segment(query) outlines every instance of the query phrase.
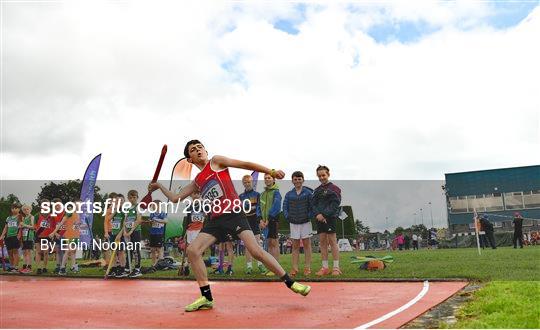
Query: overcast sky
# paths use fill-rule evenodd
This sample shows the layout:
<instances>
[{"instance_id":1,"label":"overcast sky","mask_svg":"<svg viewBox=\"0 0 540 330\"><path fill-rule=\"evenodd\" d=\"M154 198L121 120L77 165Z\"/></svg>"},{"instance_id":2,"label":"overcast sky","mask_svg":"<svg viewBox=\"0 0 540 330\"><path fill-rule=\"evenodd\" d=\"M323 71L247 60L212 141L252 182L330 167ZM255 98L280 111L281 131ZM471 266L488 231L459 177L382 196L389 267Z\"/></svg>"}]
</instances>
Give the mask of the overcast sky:
<instances>
[{"instance_id":1,"label":"overcast sky","mask_svg":"<svg viewBox=\"0 0 540 330\"><path fill-rule=\"evenodd\" d=\"M414 179L443 180L445 173L482 169L540 164L540 42L540 10L538 1L508 2L465 1L449 2L418 1L329 3L217 2L76 2L2 2L2 48L1 179L79 179L88 162L98 153L103 153L99 179L151 179L162 144L170 146L163 172L168 174L188 139L200 138L211 153L255 161L284 171L304 170L308 179L315 179L314 168L319 164L329 165L333 179ZM237 180L244 172L233 171Z\"/></svg>"}]
</instances>

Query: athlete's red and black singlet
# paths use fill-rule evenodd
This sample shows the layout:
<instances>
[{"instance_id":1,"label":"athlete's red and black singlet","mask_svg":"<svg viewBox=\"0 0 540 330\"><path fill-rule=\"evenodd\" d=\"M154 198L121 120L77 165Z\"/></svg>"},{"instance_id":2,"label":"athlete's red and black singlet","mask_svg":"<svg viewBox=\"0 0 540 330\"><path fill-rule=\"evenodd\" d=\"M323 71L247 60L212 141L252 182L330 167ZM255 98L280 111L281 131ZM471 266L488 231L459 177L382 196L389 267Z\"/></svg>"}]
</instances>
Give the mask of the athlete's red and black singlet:
<instances>
[{"instance_id":1,"label":"athlete's red and black singlet","mask_svg":"<svg viewBox=\"0 0 540 330\"><path fill-rule=\"evenodd\" d=\"M233 213L234 200L239 200L239 198L230 176L228 168L226 168L220 171L214 171L211 167L211 159L205 166L199 174L195 177L194 181L201 192L201 197L204 203L211 203L212 206L210 216L211 220L220 216L220 215Z\"/></svg>"}]
</instances>

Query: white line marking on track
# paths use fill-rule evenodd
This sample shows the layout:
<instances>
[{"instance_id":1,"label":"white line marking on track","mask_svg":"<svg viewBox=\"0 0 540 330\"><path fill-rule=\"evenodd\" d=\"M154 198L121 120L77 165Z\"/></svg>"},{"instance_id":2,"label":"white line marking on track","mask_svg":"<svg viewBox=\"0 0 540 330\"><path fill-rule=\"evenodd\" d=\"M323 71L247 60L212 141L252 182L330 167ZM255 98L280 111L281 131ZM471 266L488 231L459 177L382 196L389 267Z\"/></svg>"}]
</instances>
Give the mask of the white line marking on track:
<instances>
[{"instance_id":1,"label":"white line marking on track","mask_svg":"<svg viewBox=\"0 0 540 330\"><path fill-rule=\"evenodd\" d=\"M397 309L382 316L374 320L359 326L354 329L366 329L370 327L380 323L400 313L410 307L416 303L426 295L429 289L429 281L424 281L422 290L420 292L417 296L402 306Z\"/></svg>"}]
</instances>

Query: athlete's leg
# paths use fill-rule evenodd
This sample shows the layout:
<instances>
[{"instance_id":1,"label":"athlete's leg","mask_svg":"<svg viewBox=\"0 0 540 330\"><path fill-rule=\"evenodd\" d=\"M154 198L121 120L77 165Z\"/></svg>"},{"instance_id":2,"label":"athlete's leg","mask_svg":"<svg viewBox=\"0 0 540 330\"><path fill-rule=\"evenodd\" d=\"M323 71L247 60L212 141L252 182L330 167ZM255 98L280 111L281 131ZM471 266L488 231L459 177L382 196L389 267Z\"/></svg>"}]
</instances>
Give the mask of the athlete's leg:
<instances>
[{"instance_id":1,"label":"athlete's leg","mask_svg":"<svg viewBox=\"0 0 540 330\"><path fill-rule=\"evenodd\" d=\"M64 253L62 259L61 264L61 268L65 268L69 257L69 251L66 253Z\"/></svg>"},{"instance_id":2,"label":"athlete's leg","mask_svg":"<svg viewBox=\"0 0 540 330\"><path fill-rule=\"evenodd\" d=\"M12 268L16 268L18 265L18 263L15 263L15 253L13 253L17 250L13 249L9 249L8 252L8 256L10 263L12 267Z\"/></svg>"},{"instance_id":3,"label":"athlete's leg","mask_svg":"<svg viewBox=\"0 0 540 330\"><path fill-rule=\"evenodd\" d=\"M243 240L245 244L246 250L250 252L253 257L257 260L261 261L267 268L275 274L280 277L284 276L286 272L281 266L277 260L269 253L263 250L255 238L252 231L248 230L245 230L238 234L239 238Z\"/></svg>"},{"instance_id":4,"label":"athlete's leg","mask_svg":"<svg viewBox=\"0 0 540 330\"><path fill-rule=\"evenodd\" d=\"M303 243L305 258L305 263L304 267L305 269L309 269L311 268L312 250L311 243L311 239L309 238L310 237L302 239Z\"/></svg>"},{"instance_id":5,"label":"athlete's leg","mask_svg":"<svg viewBox=\"0 0 540 330\"><path fill-rule=\"evenodd\" d=\"M324 261L328 262L328 245L327 234L325 233L320 233L320 247L321 259L323 262L323 267L324 265Z\"/></svg>"},{"instance_id":6,"label":"athlete's leg","mask_svg":"<svg viewBox=\"0 0 540 330\"><path fill-rule=\"evenodd\" d=\"M36 267L37 270L39 268L39 264L41 261L41 252L38 243L34 243L34 247L35 251L34 260Z\"/></svg>"},{"instance_id":7,"label":"athlete's leg","mask_svg":"<svg viewBox=\"0 0 540 330\"><path fill-rule=\"evenodd\" d=\"M271 255L278 261L279 261L280 252L279 251L279 244L278 239L273 238L269 238L268 241L268 249Z\"/></svg>"},{"instance_id":8,"label":"athlete's leg","mask_svg":"<svg viewBox=\"0 0 540 330\"><path fill-rule=\"evenodd\" d=\"M42 250L43 256L43 268L47 268L48 263L49 259L49 250L47 249L43 251Z\"/></svg>"},{"instance_id":9,"label":"athlete's leg","mask_svg":"<svg viewBox=\"0 0 540 330\"><path fill-rule=\"evenodd\" d=\"M331 249L332 253L333 265L334 270L339 269L339 249L338 247L336 233L331 233L333 234L327 234L327 236ZM338 274L333 274L336 275Z\"/></svg>"},{"instance_id":10,"label":"athlete's leg","mask_svg":"<svg viewBox=\"0 0 540 330\"><path fill-rule=\"evenodd\" d=\"M28 253L27 262L28 268L30 268L31 270L32 262L32 254L33 250L32 249L28 249L27 252Z\"/></svg>"},{"instance_id":11,"label":"athlete's leg","mask_svg":"<svg viewBox=\"0 0 540 330\"><path fill-rule=\"evenodd\" d=\"M29 255L30 250L28 249L24 249L23 252L23 257L24 265L30 266L31 265L30 258L30 253Z\"/></svg>"},{"instance_id":12,"label":"athlete's leg","mask_svg":"<svg viewBox=\"0 0 540 330\"><path fill-rule=\"evenodd\" d=\"M117 253L119 263L123 270L126 266L126 252L122 250L119 250ZM129 254L129 251L128 252Z\"/></svg>"},{"instance_id":13,"label":"athlete's leg","mask_svg":"<svg viewBox=\"0 0 540 330\"><path fill-rule=\"evenodd\" d=\"M246 262L249 268L250 266L251 268L253 258L252 257L248 250L246 248L245 253Z\"/></svg>"},{"instance_id":14,"label":"athlete's leg","mask_svg":"<svg viewBox=\"0 0 540 330\"><path fill-rule=\"evenodd\" d=\"M150 254L151 260L151 264L154 265L155 261L155 249L154 247L150 247Z\"/></svg>"},{"instance_id":15,"label":"athlete's leg","mask_svg":"<svg viewBox=\"0 0 540 330\"><path fill-rule=\"evenodd\" d=\"M78 266L76 260L76 255L77 249L74 249L69 252L70 254L70 258L69 258L71 261L71 268L74 268L76 272L77 270L78 272Z\"/></svg>"},{"instance_id":16,"label":"athlete's leg","mask_svg":"<svg viewBox=\"0 0 540 330\"><path fill-rule=\"evenodd\" d=\"M233 242L226 242L226 246L228 255L229 263L231 265L233 264L234 256L235 258L235 253L234 249Z\"/></svg>"},{"instance_id":17,"label":"athlete's leg","mask_svg":"<svg viewBox=\"0 0 540 330\"><path fill-rule=\"evenodd\" d=\"M235 254L232 242L229 241L225 243L225 245L228 255L228 267L227 271L231 276L230 272L232 272L232 270Z\"/></svg>"},{"instance_id":18,"label":"athlete's leg","mask_svg":"<svg viewBox=\"0 0 540 330\"><path fill-rule=\"evenodd\" d=\"M209 248L213 244L216 242L216 238L209 234L200 232L197 236L193 242L187 247L187 255L193 271L195 277L200 287L209 285L208 280L206 268L202 256L205 250Z\"/></svg>"},{"instance_id":19,"label":"athlete's leg","mask_svg":"<svg viewBox=\"0 0 540 330\"><path fill-rule=\"evenodd\" d=\"M298 269L299 260L300 240L298 239L292 239L292 267L293 271L297 272L299 268Z\"/></svg>"}]
</instances>

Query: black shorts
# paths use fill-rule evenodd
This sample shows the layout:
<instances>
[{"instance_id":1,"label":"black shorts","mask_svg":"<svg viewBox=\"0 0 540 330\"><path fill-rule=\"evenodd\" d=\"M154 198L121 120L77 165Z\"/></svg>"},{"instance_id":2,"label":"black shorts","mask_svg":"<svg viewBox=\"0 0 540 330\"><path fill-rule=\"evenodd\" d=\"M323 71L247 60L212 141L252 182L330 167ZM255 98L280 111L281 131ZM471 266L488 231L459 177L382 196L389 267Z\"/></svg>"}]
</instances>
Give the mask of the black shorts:
<instances>
[{"instance_id":1,"label":"black shorts","mask_svg":"<svg viewBox=\"0 0 540 330\"><path fill-rule=\"evenodd\" d=\"M163 235L161 234L156 234L152 235L151 233L150 238L150 247L153 248L159 248L163 247Z\"/></svg>"},{"instance_id":2,"label":"black shorts","mask_svg":"<svg viewBox=\"0 0 540 330\"><path fill-rule=\"evenodd\" d=\"M246 216L250 227L254 234L255 235L260 235L261 231L260 230L260 221L259 221L257 216L255 215L251 215L253 216Z\"/></svg>"},{"instance_id":3,"label":"black shorts","mask_svg":"<svg viewBox=\"0 0 540 330\"><path fill-rule=\"evenodd\" d=\"M8 250L17 249L21 248L20 247L20 242L17 236L11 236L5 238L5 243Z\"/></svg>"},{"instance_id":4,"label":"black shorts","mask_svg":"<svg viewBox=\"0 0 540 330\"><path fill-rule=\"evenodd\" d=\"M23 240L22 249L25 250L33 250L34 246L34 241L32 240L25 240L24 242Z\"/></svg>"},{"instance_id":5,"label":"black shorts","mask_svg":"<svg viewBox=\"0 0 540 330\"><path fill-rule=\"evenodd\" d=\"M141 231L135 230L130 236L130 241L133 243L140 242L141 240Z\"/></svg>"},{"instance_id":6,"label":"black shorts","mask_svg":"<svg viewBox=\"0 0 540 330\"><path fill-rule=\"evenodd\" d=\"M277 220L269 220L268 225L268 239L278 239L278 235L279 221Z\"/></svg>"},{"instance_id":7,"label":"black shorts","mask_svg":"<svg viewBox=\"0 0 540 330\"><path fill-rule=\"evenodd\" d=\"M112 234L112 232L109 236L109 242L111 245L114 241L115 243L116 235L117 234ZM119 244L117 251L125 251L124 244ZM125 241L125 239L123 235L121 235L119 242L120 243L124 243ZM112 244L110 248L111 251L114 250L112 246Z\"/></svg>"},{"instance_id":8,"label":"black shorts","mask_svg":"<svg viewBox=\"0 0 540 330\"><path fill-rule=\"evenodd\" d=\"M116 249L117 253L119 251L124 251L126 250L125 245L125 239L123 235L122 235L119 240L118 245ZM114 249L112 244L116 241L115 240L116 235L111 235L110 237L110 241L109 243L111 244L110 249L112 252Z\"/></svg>"},{"instance_id":9,"label":"black shorts","mask_svg":"<svg viewBox=\"0 0 540 330\"><path fill-rule=\"evenodd\" d=\"M318 234L325 233L332 234L336 233L336 218L326 218L326 223L318 221L317 222L317 232Z\"/></svg>"},{"instance_id":10,"label":"black shorts","mask_svg":"<svg viewBox=\"0 0 540 330\"><path fill-rule=\"evenodd\" d=\"M238 240L238 234L245 230L251 230L251 228L246 217L244 213L231 213L229 214L224 214L206 221L204 226L201 231L202 233L206 233L211 235L215 237L218 242L225 242L234 240Z\"/></svg>"},{"instance_id":11,"label":"black shorts","mask_svg":"<svg viewBox=\"0 0 540 330\"><path fill-rule=\"evenodd\" d=\"M61 242L63 238L64 237L57 237L59 238L55 238L52 240L56 243L55 245L55 249L53 249L61 254L64 252L61 249Z\"/></svg>"}]
</instances>

